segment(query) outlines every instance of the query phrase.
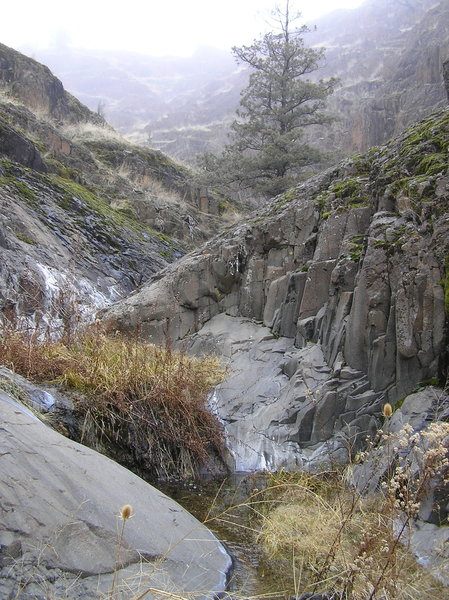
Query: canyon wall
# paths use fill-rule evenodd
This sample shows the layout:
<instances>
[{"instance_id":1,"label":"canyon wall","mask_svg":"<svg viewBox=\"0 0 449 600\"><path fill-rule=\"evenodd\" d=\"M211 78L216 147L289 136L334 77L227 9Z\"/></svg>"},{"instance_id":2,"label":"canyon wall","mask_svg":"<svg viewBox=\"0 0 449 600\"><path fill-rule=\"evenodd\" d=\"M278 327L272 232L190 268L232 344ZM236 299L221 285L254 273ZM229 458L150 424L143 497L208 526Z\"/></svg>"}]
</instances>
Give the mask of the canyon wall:
<instances>
[{"instance_id":1,"label":"canyon wall","mask_svg":"<svg viewBox=\"0 0 449 600\"><path fill-rule=\"evenodd\" d=\"M267 329L261 339L290 339L295 345L265 355L267 364L275 356L283 355L278 363L279 385L277 391L265 395L256 390L250 398L235 389L234 398L218 399L219 414L230 429L237 420L247 421L246 432L254 428L255 411L268 406L256 428L263 442L256 452L260 460L250 462L254 467L261 464L260 456L274 453L274 446L293 449L296 463L306 447L314 450L343 432L354 448L361 444L361 437L377 429L383 402L395 404L423 383L446 379L447 343L445 295L449 246L447 204L449 189L447 162L449 112L443 111L411 128L385 146L345 162L274 199L265 209L159 273L147 284L122 301L104 310L100 316L111 329L135 333L159 342L166 336L193 346L197 354L211 349L230 359L230 376L225 386L244 368L244 362L234 363L237 345L257 337L228 334L220 321L214 334L213 324L220 314L232 319L248 320ZM247 378L251 379L251 362L246 364ZM207 326L213 330L197 342Z\"/></svg>"}]
</instances>

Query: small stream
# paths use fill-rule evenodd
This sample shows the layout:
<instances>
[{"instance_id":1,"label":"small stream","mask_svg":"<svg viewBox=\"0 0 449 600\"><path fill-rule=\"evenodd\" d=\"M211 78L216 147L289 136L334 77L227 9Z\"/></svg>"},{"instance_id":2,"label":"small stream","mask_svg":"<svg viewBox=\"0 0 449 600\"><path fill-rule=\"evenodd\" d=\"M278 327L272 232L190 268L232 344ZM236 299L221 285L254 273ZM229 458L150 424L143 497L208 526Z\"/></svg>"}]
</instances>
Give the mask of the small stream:
<instances>
[{"instance_id":1,"label":"small stream","mask_svg":"<svg viewBox=\"0 0 449 600\"><path fill-rule=\"evenodd\" d=\"M251 510L245 503L252 494L265 487L266 483L266 475L243 473L230 476L220 483L216 481L204 481L193 484L158 482L157 487L176 501L213 531L224 545L231 556L234 564L231 576L227 588L230 593L234 592L241 597L252 597L263 596L267 598L280 598L275 594L269 594L260 572L260 563L262 555L262 551L254 541L254 537L251 530Z\"/></svg>"}]
</instances>

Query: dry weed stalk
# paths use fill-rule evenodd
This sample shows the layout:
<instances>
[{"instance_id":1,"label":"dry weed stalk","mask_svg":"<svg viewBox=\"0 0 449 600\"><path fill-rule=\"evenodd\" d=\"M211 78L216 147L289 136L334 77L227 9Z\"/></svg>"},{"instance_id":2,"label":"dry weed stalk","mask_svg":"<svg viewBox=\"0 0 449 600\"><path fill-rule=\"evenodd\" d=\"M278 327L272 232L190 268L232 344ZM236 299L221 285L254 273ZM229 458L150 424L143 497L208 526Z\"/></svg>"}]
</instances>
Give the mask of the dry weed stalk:
<instances>
[{"instance_id":1,"label":"dry weed stalk","mask_svg":"<svg viewBox=\"0 0 449 600\"><path fill-rule=\"evenodd\" d=\"M290 585L290 593L335 593L344 600L402 600L445 599L447 590L418 565L409 550L407 533L428 493L449 484L449 423L432 423L426 430L416 433L408 425L398 434L382 435L384 451L389 453L388 460L395 466L386 468L382 490L374 496L363 498L357 490L348 488L342 476L337 472L318 476L280 473L272 475L267 489L250 497L247 503L256 519L252 526L257 530L255 537L266 551L265 567L277 586ZM227 512L217 515L220 520L228 519ZM289 570L291 574L291 582L286 576ZM387 408L385 418L391 417Z\"/></svg>"},{"instance_id":2,"label":"dry weed stalk","mask_svg":"<svg viewBox=\"0 0 449 600\"><path fill-rule=\"evenodd\" d=\"M120 512L121 526L120 531L117 542L116 549L115 567L113 577L110 594L112 599L114 594L116 583L118 570L120 569L120 550L122 545L124 533L125 525L128 519L129 519L133 516L133 512L131 504L125 504L122 508Z\"/></svg>"}]
</instances>

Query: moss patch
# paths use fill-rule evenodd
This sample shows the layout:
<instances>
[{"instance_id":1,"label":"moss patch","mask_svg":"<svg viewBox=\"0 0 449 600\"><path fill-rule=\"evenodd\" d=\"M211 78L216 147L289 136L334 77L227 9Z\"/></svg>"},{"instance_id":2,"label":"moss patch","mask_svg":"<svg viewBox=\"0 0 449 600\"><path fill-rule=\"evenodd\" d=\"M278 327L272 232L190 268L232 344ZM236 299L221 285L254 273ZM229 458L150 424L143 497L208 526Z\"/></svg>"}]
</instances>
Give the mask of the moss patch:
<instances>
[{"instance_id":1,"label":"moss patch","mask_svg":"<svg viewBox=\"0 0 449 600\"><path fill-rule=\"evenodd\" d=\"M33 238L26 234L22 232L16 232L15 234L17 238L18 239L23 242L30 245L34 245L37 243L36 242Z\"/></svg>"},{"instance_id":2,"label":"moss patch","mask_svg":"<svg viewBox=\"0 0 449 600\"><path fill-rule=\"evenodd\" d=\"M0 188L6 188L30 205L36 205L38 200L36 193L21 177L22 173L14 164L7 161L0 161Z\"/></svg>"}]
</instances>

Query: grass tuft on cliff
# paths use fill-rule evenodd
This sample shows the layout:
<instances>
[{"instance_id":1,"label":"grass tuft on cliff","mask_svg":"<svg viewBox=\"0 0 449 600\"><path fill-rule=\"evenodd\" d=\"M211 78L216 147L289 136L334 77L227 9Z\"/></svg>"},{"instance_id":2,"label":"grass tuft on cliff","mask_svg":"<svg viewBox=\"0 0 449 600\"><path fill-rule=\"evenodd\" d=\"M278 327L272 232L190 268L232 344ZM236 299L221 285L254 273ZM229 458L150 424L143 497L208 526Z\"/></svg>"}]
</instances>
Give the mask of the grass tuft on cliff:
<instances>
[{"instance_id":1,"label":"grass tuft on cliff","mask_svg":"<svg viewBox=\"0 0 449 600\"><path fill-rule=\"evenodd\" d=\"M5 330L0 338L0 351L1 363L35 382L50 381L57 382L66 389L76 391L75 407L83 423L80 437L82 442L115 457L122 464L148 476L161 477L185 477L194 475L199 465L207 461L210 453L220 453L222 440L221 426L206 406L207 397L212 388L221 380L224 374L217 359L212 357L199 360L173 350L168 346L163 348L134 339L106 335L101 331L93 328L68 341L38 340L36 336L12 330Z\"/></svg>"}]
</instances>

